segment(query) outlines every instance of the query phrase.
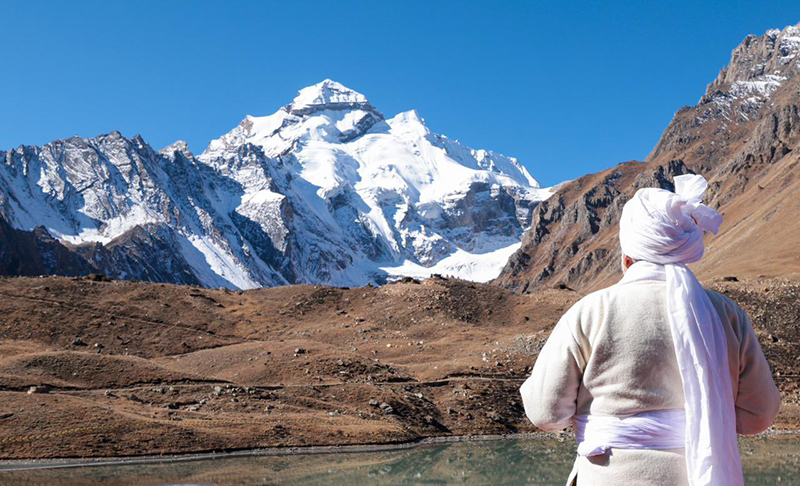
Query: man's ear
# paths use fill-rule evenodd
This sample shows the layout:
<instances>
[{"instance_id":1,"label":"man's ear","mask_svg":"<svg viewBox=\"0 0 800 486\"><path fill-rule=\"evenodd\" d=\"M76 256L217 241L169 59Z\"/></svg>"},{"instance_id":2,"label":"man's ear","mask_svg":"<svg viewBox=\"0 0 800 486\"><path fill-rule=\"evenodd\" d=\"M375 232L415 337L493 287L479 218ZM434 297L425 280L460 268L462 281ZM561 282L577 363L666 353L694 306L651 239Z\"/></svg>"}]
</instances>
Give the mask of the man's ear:
<instances>
[{"instance_id":1,"label":"man's ear","mask_svg":"<svg viewBox=\"0 0 800 486\"><path fill-rule=\"evenodd\" d=\"M630 267L636 262L632 258L624 254L623 259L623 264L625 269L631 268Z\"/></svg>"}]
</instances>

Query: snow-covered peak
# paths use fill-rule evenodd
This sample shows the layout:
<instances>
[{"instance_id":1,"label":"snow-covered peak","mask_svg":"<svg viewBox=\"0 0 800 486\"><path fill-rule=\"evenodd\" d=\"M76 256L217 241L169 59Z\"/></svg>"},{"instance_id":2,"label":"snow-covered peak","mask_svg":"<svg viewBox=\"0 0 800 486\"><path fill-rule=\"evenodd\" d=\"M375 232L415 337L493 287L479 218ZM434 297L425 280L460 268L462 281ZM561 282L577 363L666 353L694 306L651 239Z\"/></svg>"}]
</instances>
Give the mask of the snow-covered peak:
<instances>
[{"instance_id":1,"label":"snow-covered peak","mask_svg":"<svg viewBox=\"0 0 800 486\"><path fill-rule=\"evenodd\" d=\"M189 148L187 143L182 140L178 140L172 144L159 150L160 154L168 156L172 156L176 152L178 152L189 158L193 157L193 155Z\"/></svg>"},{"instance_id":2,"label":"snow-covered peak","mask_svg":"<svg viewBox=\"0 0 800 486\"><path fill-rule=\"evenodd\" d=\"M383 119L383 115L372 106L363 95L331 80L327 79L318 84L302 89L292 103L267 116L254 116L248 115L234 130L211 142L205 152L199 158L205 161L214 160L236 151L240 147L247 143L260 147L267 156L273 157L286 154L300 143L307 141L325 141L333 143L341 143L349 141L362 135L374 125Z\"/></svg>"},{"instance_id":3,"label":"snow-covered peak","mask_svg":"<svg viewBox=\"0 0 800 486\"><path fill-rule=\"evenodd\" d=\"M396 136L417 138L427 136L431 133L425 124L424 120L415 109L410 111L402 112L389 119L386 120L386 124ZM385 130L385 126L378 125L372 128L373 133L381 130Z\"/></svg>"},{"instance_id":4,"label":"snow-covered peak","mask_svg":"<svg viewBox=\"0 0 800 486\"><path fill-rule=\"evenodd\" d=\"M211 142L207 150L198 157L201 161L218 168L226 167L235 159L240 148L247 144L259 147L268 158L293 154L303 168L301 178L307 178L325 193L336 190L344 179L335 167L343 160L358 162L358 172L363 171L361 186L376 177L385 184L384 174L400 175L401 186L407 187L419 197L429 196L438 199L454 191L458 192L476 181L515 187L537 200L548 197L549 192L539 193L540 185L517 160L491 151L473 149L430 130L416 110L402 112L387 120L369 104L363 95L331 80L325 81L303 89L292 103L268 116L248 116L230 132Z\"/></svg>"},{"instance_id":5,"label":"snow-covered peak","mask_svg":"<svg viewBox=\"0 0 800 486\"><path fill-rule=\"evenodd\" d=\"M235 182L243 193L236 208L225 208L257 224L279 251L293 255L291 274L285 276L291 282L325 282L347 285L364 281L364 277L424 272L426 268L446 269L450 273L482 279L496 275L530 223L533 207L553 193L541 186L516 159L487 150L476 150L430 130L415 109L385 119L362 95L328 79L302 91L292 103L267 116L247 116L237 127L213 142L197 159Z\"/></svg>"},{"instance_id":6,"label":"snow-covered peak","mask_svg":"<svg viewBox=\"0 0 800 486\"><path fill-rule=\"evenodd\" d=\"M416 110L400 113L385 122L389 128L388 133L399 144L411 148L411 152L418 161L411 171L417 175L427 173L429 167L441 176L430 175L425 176L434 182L433 186L443 188L463 175L472 180L480 179L491 174L514 180L516 184L528 190L539 189L539 184L515 158L482 149L473 149L445 136L431 132ZM384 158L394 166L397 156L382 146L381 150L389 156ZM378 134L386 128L379 124L373 127L369 135ZM457 181L455 186L464 185L466 181ZM410 175L405 180L410 181L416 179ZM424 161L428 166L419 165Z\"/></svg>"},{"instance_id":7,"label":"snow-covered peak","mask_svg":"<svg viewBox=\"0 0 800 486\"><path fill-rule=\"evenodd\" d=\"M311 86L302 89L289 106L289 112L297 114L304 114L322 109L341 109L354 108L370 104L364 95L346 87L339 83L330 79L326 79L321 82Z\"/></svg>"}]
</instances>

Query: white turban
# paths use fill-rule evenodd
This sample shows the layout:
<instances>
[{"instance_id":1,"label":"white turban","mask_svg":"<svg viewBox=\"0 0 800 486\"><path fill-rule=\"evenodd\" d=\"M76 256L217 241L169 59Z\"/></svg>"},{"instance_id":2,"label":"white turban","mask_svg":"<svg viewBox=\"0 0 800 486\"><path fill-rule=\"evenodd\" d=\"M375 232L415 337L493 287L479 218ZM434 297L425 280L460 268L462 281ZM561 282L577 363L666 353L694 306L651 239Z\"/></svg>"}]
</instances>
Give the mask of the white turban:
<instances>
[{"instance_id":1,"label":"white turban","mask_svg":"<svg viewBox=\"0 0 800 486\"><path fill-rule=\"evenodd\" d=\"M620 222L620 240L622 252L635 260L662 265L666 281L668 315L685 395L686 437L686 460L690 485L744 485L737 443L734 401L727 356L727 340L720 318L704 290L691 271L684 265L701 260L704 250L703 229L716 234L722 221L722 215L700 203L708 185L705 179L698 175L675 176L675 192L659 189L640 189L624 206Z\"/></svg>"},{"instance_id":2,"label":"white turban","mask_svg":"<svg viewBox=\"0 0 800 486\"><path fill-rule=\"evenodd\" d=\"M708 186L707 182L701 175L682 175L675 177L675 193L660 189L640 189L623 208L620 224L620 240L623 253L633 259L663 264L672 263L688 264L700 260L704 253L703 229L716 234L722 221L722 216L714 210L701 203L702 197Z\"/></svg>"}]
</instances>

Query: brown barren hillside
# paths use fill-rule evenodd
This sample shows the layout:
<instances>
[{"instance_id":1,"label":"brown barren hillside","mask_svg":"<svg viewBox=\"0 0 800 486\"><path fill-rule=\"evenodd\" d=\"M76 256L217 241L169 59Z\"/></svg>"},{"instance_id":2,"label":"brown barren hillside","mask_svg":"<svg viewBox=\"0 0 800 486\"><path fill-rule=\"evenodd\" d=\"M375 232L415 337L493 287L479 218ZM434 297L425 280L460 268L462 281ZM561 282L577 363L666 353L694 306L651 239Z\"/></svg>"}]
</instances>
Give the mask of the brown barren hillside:
<instances>
[{"instance_id":1,"label":"brown barren hillside","mask_svg":"<svg viewBox=\"0 0 800 486\"><path fill-rule=\"evenodd\" d=\"M292 286L239 292L140 282L110 281L104 278L0 278L0 459L135 455L257 448L404 442L427 437L536 431L525 419L518 391L554 323L581 295L569 289L548 289L524 296L490 285L440 278L350 289L315 286ZM760 338L783 392L786 404L776 427L796 428L798 415L796 385L800 311L797 281L775 279L759 281L711 282L711 286L732 296L751 313Z\"/></svg>"},{"instance_id":2,"label":"brown barren hillside","mask_svg":"<svg viewBox=\"0 0 800 486\"><path fill-rule=\"evenodd\" d=\"M345 289L316 286L292 286L243 292L103 279L105 278L0 278L0 454L3 458L146 454L291 446L409 441L426 436L533 431L524 421L517 389L554 322L577 299L574 291L553 290L536 297L517 295L494 286L437 278L420 283L411 280L378 288Z\"/></svg>"},{"instance_id":3,"label":"brown barren hillside","mask_svg":"<svg viewBox=\"0 0 800 486\"><path fill-rule=\"evenodd\" d=\"M800 166L800 80L798 63L800 27L793 27L770 31L761 37L749 36L734 50L729 64L710 85L697 105L679 110L649 157L642 163L629 162L596 174L585 176L565 185L549 200L539 205L521 247L511 258L495 283L522 293L559 282L580 289L595 289L611 283L619 266L618 219L622 206L641 187L658 187L672 189L673 176L686 173L703 174L711 185L705 201L725 216L719 236L707 238L707 257L693 267L700 279L736 274L749 277L800 276L800 246L796 243L800 235Z\"/></svg>"}]
</instances>

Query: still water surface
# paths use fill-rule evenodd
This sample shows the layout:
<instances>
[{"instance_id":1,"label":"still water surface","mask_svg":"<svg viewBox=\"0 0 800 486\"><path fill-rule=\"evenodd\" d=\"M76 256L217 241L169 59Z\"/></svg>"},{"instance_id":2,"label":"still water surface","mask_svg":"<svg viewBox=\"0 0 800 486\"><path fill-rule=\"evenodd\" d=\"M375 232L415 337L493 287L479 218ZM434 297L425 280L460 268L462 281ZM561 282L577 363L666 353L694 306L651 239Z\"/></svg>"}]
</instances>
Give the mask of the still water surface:
<instances>
[{"instance_id":1,"label":"still water surface","mask_svg":"<svg viewBox=\"0 0 800 486\"><path fill-rule=\"evenodd\" d=\"M64 485L154 485L177 484L260 485L275 484L300 485L360 485L365 484L390 485L433 484L520 485L524 484L563 485L572 465L575 445L571 440L543 439L524 439L453 443L421 446L405 450L269 456L240 456L188 461L49 469L0 471L0 484L57 486ZM747 485L800 484L800 435L748 438L740 442Z\"/></svg>"}]
</instances>

